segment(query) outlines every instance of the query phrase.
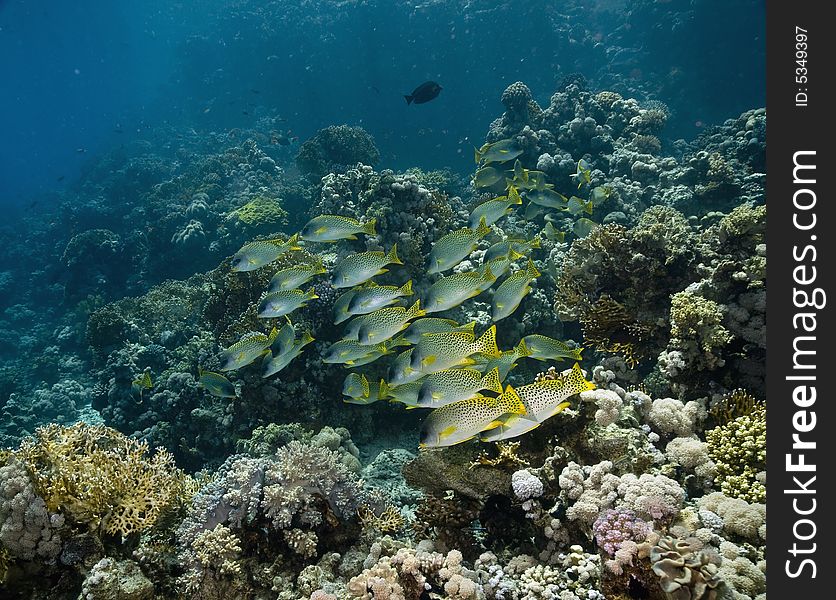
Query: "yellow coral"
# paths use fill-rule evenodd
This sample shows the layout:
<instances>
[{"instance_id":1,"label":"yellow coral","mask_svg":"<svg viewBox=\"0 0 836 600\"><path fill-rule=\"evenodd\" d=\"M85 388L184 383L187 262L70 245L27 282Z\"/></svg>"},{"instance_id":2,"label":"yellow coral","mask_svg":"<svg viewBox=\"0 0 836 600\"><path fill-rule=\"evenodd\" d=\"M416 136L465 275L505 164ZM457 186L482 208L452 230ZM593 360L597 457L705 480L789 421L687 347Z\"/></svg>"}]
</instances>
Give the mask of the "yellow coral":
<instances>
[{"instance_id":1,"label":"yellow coral","mask_svg":"<svg viewBox=\"0 0 836 600\"><path fill-rule=\"evenodd\" d=\"M490 457L487 452L483 450L475 460L471 462L470 467L485 466L497 467L504 466L519 468L529 466L529 463L518 455L518 451L520 446L520 442L507 442L509 443L498 442L495 446L498 452L497 457Z\"/></svg>"},{"instance_id":2,"label":"yellow coral","mask_svg":"<svg viewBox=\"0 0 836 600\"><path fill-rule=\"evenodd\" d=\"M239 221L252 228L275 228L287 223L287 217L288 213L284 210L279 202L273 199L262 196L257 197L232 213L239 219Z\"/></svg>"},{"instance_id":3,"label":"yellow coral","mask_svg":"<svg viewBox=\"0 0 836 600\"><path fill-rule=\"evenodd\" d=\"M758 475L765 470L766 460L766 412L764 404L756 404L749 414L738 417L726 424L715 428L705 433L709 456L717 464L717 475L716 480L722 492L730 497L741 499L751 503L764 503L766 496L766 489Z\"/></svg>"},{"instance_id":4,"label":"yellow coral","mask_svg":"<svg viewBox=\"0 0 836 600\"><path fill-rule=\"evenodd\" d=\"M78 423L70 427L54 424L39 428L32 439L25 440L14 454L23 461L35 485L38 495L42 497L50 511L61 511L76 522L86 524L92 529L103 529L109 534L125 536L151 528L163 514L181 504L195 491L192 479L176 467L172 455L163 449L150 456L147 443L134 440L111 428Z\"/></svg>"}]
</instances>

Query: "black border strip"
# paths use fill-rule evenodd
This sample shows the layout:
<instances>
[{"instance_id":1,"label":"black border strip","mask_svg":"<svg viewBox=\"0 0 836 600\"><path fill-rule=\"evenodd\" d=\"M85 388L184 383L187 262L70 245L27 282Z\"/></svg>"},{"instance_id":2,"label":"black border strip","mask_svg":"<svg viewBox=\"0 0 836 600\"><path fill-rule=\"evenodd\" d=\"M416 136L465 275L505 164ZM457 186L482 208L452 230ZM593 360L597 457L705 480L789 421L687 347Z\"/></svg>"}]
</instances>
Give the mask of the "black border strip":
<instances>
[{"instance_id":1,"label":"black border strip","mask_svg":"<svg viewBox=\"0 0 836 600\"><path fill-rule=\"evenodd\" d=\"M768 255L767 454L768 468L767 527L768 531L767 590L772 598L823 598L832 595L831 574L835 566L832 515L836 507L831 476L834 471L834 402L829 375L834 369L828 351L835 343L831 304L836 302L832 281L836 219L830 206L834 199L832 182L836 174L833 162L834 100L832 93L836 41L832 22L824 16L831 3L809 1L774 1L767 3L767 157Z\"/></svg>"}]
</instances>

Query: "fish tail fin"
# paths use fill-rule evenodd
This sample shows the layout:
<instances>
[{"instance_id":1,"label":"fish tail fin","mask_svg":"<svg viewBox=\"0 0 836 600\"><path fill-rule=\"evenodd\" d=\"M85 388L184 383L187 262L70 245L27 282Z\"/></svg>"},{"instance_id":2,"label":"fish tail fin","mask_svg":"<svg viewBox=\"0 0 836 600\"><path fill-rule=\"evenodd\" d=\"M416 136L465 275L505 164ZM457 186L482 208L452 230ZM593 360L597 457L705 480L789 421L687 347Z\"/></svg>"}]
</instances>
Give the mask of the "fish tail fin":
<instances>
[{"instance_id":1,"label":"fish tail fin","mask_svg":"<svg viewBox=\"0 0 836 600\"><path fill-rule=\"evenodd\" d=\"M310 331L304 331L300 339L301 345L306 345L314 341L316 339L312 336Z\"/></svg>"},{"instance_id":2,"label":"fish tail fin","mask_svg":"<svg viewBox=\"0 0 836 600\"><path fill-rule=\"evenodd\" d=\"M479 149L474 147L474 151L475 163L479 164L480 160L481 162L482 154Z\"/></svg>"},{"instance_id":3,"label":"fish tail fin","mask_svg":"<svg viewBox=\"0 0 836 600\"><path fill-rule=\"evenodd\" d=\"M515 261L525 257L526 256L516 251L512 248L509 252L509 256L510 260Z\"/></svg>"},{"instance_id":4,"label":"fish tail fin","mask_svg":"<svg viewBox=\"0 0 836 600\"><path fill-rule=\"evenodd\" d=\"M473 333L475 332L475 328L476 322L472 321L460 327L458 330L466 332Z\"/></svg>"},{"instance_id":5,"label":"fish tail fin","mask_svg":"<svg viewBox=\"0 0 836 600\"><path fill-rule=\"evenodd\" d=\"M495 367L483 377L480 383L482 389L486 389L501 394L503 390L498 367Z\"/></svg>"},{"instance_id":6,"label":"fish tail fin","mask_svg":"<svg viewBox=\"0 0 836 600\"><path fill-rule=\"evenodd\" d=\"M585 379L584 373L579 364L580 363L575 363L568 377L568 381L580 388L580 391L595 390L597 385Z\"/></svg>"},{"instance_id":7,"label":"fish tail fin","mask_svg":"<svg viewBox=\"0 0 836 600\"><path fill-rule=\"evenodd\" d=\"M479 222L476 232L480 238L484 237L489 234L493 230L487 225L485 217L482 217Z\"/></svg>"},{"instance_id":8,"label":"fish tail fin","mask_svg":"<svg viewBox=\"0 0 836 600\"><path fill-rule=\"evenodd\" d=\"M537 269L533 262L534 261L529 261L526 270L527 275L532 278L538 278L541 274Z\"/></svg>"},{"instance_id":9,"label":"fish tail fin","mask_svg":"<svg viewBox=\"0 0 836 600\"><path fill-rule=\"evenodd\" d=\"M372 217L369 221L362 225L362 230L364 234L371 235L376 235L376 225L377 219Z\"/></svg>"},{"instance_id":10,"label":"fish tail fin","mask_svg":"<svg viewBox=\"0 0 836 600\"><path fill-rule=\"evenodd\" d=\"M535 238L531 240L530 244L530 248L534 249L538 249L541 247L541 243L539 238Z\"/></svg>"},{"instance_id":11,"label":"fish tail fin","mask_svg":"<svg viewBox=\"0 0 836 600\"><path fill-rule=\"evenodd\" d=\"M485 331L479 339L475 341L476 351L490 357L498 357L500 354L496 340L496 326L493 325Z\"/></svg>"},{"instance_id":12,"label":"fish tail fin","mask_svg":"<svg viewBox=\"0 0 836 600\"><path fill-rule=\"evenodd\" d=\"M299 246L297 246L300 238L300 233L298 232L292 235L284 244L288 245L288 250L299 250L302 248Z\"/></svg>"},{"instance_id":13,"label":"fish tail fin","mask_svg":"<svg viewBox=\"0 0 836 600\"><path fill-rule=\"evenodd\" d=\"M411 104L414 98L412 95L404 95L406 102L409 106Z\"/></svg>"},{"instance_id":14,"label":"fish tail fin","mask_svg":"<svg viewBox=\"0 0 836 600\"><path fill-rule=\"evenodd\" d=\"M276 327L273 327L268 335L268 345L273 343L278 335L279 331Z\"/></svg>"},{"instance_id":15,"label":"fish tail fin","mask_svg":"<svg viewBox=\"0 0 836 600\"><path fill-rule=\"evenodd\" d=\"M505 391L496 399L502 409L509 413L518 414L522 415L527 413L524 403L516 391L511 385L508 385Z\"/></svg>"},{"instance_id":16,"label":"fish tail fin","mask_svg":"<svg viewBox=\"0 0 836 600\"><path fill-rule=\"evenodd\" d=\"M388 385L382 377L380 380L378 392L378 399L381 400L387 397L389 393L389 389Z\"/></svg>"},{"instance_id":17,"label":"fish tail fin","mask_svg":"<svg viewBox=\"0 0 836 600\"><path fill-rule=\"evenodd\" d=\"M388 259L389 263L397 264L402 265L403 263L398 256L397 251L397 242L392 247L386 258Z\"/></svg>"},{"instance_id":18,"label":"fish tail fin","mask_svg":"<svg viewBox=\"0 0 836 600\"><path fill-rule=\"evenodd\" d=\"M413 295L413 291L412 287L413 283L411 279L398 289L398 293L404 296L409 296Z\"/></svg>"},{"instance_id":19,"label":"fish tail fin","mask_svg":"<svg viewBox=\"0 0 836 600\"><path fill-rule=\"evenodd\" d=\"M425 311L420 308L420 298L407 310L406 315L406 320L410 320L416 318L426 315L426 311Z\"/></svg>"},{"instance_id":20,"label":"fish tail fin","mask_svg":"<svg viewBox=\"0 0 836 600\"><path fill-rule=\"evenodd\" d=\"M522 205L522 199L516 187L511 184L508 189L507 197L510 203L514 205Z\"/></svg>"},{"instance_id":21,"label":"fish tail fin","mask_svg":"<svg viewBox=\"0 0 836 600\"><path fill-rule=\"evenodd\" d=\"M316 291L314 287L312 287L305 293L305 297L307 300L318 299L319 297L316 293Z\"/></svg>"},{"instance_id":22,"label":"fish tail fin","mask_svg":"<svg viewBox=\"0 0 836 600\"><path fill-rule=\"evenodd\" d=\"M526 357L531 355L532 353L526 344L525 339L521 339L521 340L515 348L519 357Z\"/></svg>"},{"instance_id":23,"label":"fish tail fin","mask_svg":"<svg viewBox=\"0 0 836 600\"><path fill-rule=\"evenodd\" d=\"M492 272L489 264L486 264L482 276L483 281L487 282L491 282L496 281L497 277Z\"/></svg>"}]
</instances>

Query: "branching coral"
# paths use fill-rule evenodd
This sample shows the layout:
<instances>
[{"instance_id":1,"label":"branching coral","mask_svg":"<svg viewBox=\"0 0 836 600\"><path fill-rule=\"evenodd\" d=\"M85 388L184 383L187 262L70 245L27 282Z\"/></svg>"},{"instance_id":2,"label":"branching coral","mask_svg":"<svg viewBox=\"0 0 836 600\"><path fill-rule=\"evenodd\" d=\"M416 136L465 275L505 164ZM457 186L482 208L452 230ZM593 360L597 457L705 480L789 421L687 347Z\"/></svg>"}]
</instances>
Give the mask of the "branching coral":
<instances>
[{"instance_id":1,"label":"branching coral","mask_svg":"<svg viewBox=\"0 0 836 600\"><path fill-rule=\"evenodd\" d=\"M110 428L79 423L70 427L52 424L37 430L34 439L26 439L15 454L26 467L38 493L50 511L60 511L74 521L94 529L102 529L110 534L125 536L151 528L162 515L188 501L193 490L192 479L175 467L172 455L164 450L158 450L151 456L146 442L137 442Z\"/></svg>"}]
</instances>

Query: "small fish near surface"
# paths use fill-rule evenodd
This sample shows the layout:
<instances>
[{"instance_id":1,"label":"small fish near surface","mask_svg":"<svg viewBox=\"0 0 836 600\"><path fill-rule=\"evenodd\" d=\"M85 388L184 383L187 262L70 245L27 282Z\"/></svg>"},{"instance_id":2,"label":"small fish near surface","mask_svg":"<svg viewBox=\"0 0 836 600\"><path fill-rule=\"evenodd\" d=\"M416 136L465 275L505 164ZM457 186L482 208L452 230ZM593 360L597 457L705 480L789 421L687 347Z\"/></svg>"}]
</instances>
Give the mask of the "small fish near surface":
<instances>
[{"instance_id":1,"label":"small fish near surface","mask_svg":"<svg viewBox=\"0 0 836 600\"><path fill-rule=\"evenodd\" d=\"M371 251L349 255L340 261L334 268L332 282L333 288L347 288L356 286L366 282L375 276L389 271L383 267L392 264L403 265L397 254L397 244L394 244L388 254L381 251Z\"/></svg>"},{"instance_id":2,"label":"small fish near surface","mask_svg":"<svg viewBox=\"0 0 836 600\"><path fill-rule=\"evenodd\" d=\"M314 242L333 242L345 239L355 240L357 234L376 235L376 219L371 219L364 224L355 219L337 215L320 215L310 220L303 228L300 234L302 240Z\"/></svg>"},{"instance_id":3,"label":"small fish near surface","mask_svg":"<svg viewBox=\"0 0 836 600\"><path fill-rule=\"evenodd\" d=\"M298 234L294 234L289 240L283 241L278 239L257 241L246 244L233 255L231 262L231 270L237 272L252 271L273 262L288 251L302 249L297 244L299 239Z\"/></svg>"},{"instance_id":4,"label":"small fish near surface","mask_svg":"<svg viewBox=\"0 0 836 600\"><path fill-rule=\"evenodd\" d=\"M266 353L278 334L278 330L274 328L269 335L257 332L250 332L246 334L238 341L221 352L220 359L221 365L220 370L225 371L237 369L248 365L256 360L260 356Z\"/></svg>"},{"instance_id":5,"label":"small fish near surface","mask_svg":"<svg viewBox=\"0 0 836 600\"><path fill-rule=\"evenodd\" d=\"M222 374L199 369L198 386L204 389L211 395L222 398L233 398L238 396L234 385Z\"/></svg>"},{"instance_id":6,"label":"small fish near surface","mask_svg":"<svg viewBox=\"0 0 836 600\"><path fill-rule=\"evenodd\" d=\"M479 396L457 402L435 409L422 424L420 442L420 448L451 446L475 438L483 432L503 425L502 417L525 414L525 407L521 399L509 385L507 390L497 398Z\"/></svg>"},{"instance_id":7,"label":"small fish near surface","mask_svg":"<svg viewBox=\"0 0 836 600\"><path fill-rule=\"evenodd\" d=\"M587 381L580 367L576 362L573 368L562 372L556 379L542 381L518 387L515 391L525 406L526 412L520 415L508 415L499 426L491 430L483 431L480 435L481 440L494 442L513 438L528 432L537 427L548 419L568 408L569 404L566 400L573 395L596 388L595 384Z\"/></svg>"},{"instance_id":8,"label":"small fish near surface","mask_svg":"<svg viewBox=\"0 0 836 600\"><path fill-rule=\"evenodd\" d=\"M408 105L413 103L418 104L422 104L430 101L437 97L442 89L442 87L437 83L433 81L426 81L414 89L411 94L403 95Z\"/></svg>"},{"instance_id":9,"label":"small fish near surface","mask_svg":"<svg viewBox=\"0 0 836 600\"><path fill-rule=\"evenodd\" d=\"M275 318L287 315L300 308L305 306L307 301L319 298L313 287L306 292L297 289L291 290L284 290L268 293L263 296L259 302L257 311L257 315L261 318Z\"/></svg>"}]
</instances>

